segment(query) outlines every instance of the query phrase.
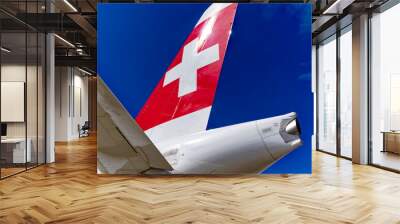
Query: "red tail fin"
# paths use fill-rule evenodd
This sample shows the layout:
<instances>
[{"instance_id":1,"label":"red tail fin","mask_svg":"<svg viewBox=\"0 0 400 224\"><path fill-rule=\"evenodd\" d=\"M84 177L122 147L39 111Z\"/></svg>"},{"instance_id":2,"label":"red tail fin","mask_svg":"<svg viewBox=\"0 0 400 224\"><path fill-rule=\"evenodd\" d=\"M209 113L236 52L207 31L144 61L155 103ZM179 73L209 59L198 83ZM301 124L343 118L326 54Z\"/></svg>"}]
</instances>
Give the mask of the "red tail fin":
<instances>
[{"instance_id":1,"label":"red tail fin","mask_svg":"<svg viewBox=\"0 0 400 224\"><path fill-rule=\"evenodd\" d=\"M222 66L237 6L237 3L214 3L206 10L178 52L175 58L141 110L136 118L137 122L146 132L153 141L157 141L166 137L172 137L204 130L206 129L207 124L214 98L218 81Z\"/></svg>"}]
</instances>

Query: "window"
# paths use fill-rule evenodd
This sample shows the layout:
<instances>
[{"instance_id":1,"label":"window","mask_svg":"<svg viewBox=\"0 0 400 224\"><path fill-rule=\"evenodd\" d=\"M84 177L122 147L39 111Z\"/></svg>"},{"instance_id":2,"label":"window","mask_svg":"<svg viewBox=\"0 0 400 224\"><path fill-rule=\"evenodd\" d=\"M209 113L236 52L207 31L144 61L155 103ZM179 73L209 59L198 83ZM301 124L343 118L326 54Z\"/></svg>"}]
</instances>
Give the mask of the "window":
<instances>
[{"instance_id":1,"label":"window","mask_svg":"<svg viewBox=\"0 0 400 224\"><path fill-rule=\"evenodd\" d=\"M332 153L336 153L336 115L336 78L337 74L336 67L336 36L332 36L332 37L320 44L317 51L318 57L318 94L318 123L317 144L317 148L320 150Z\"/></svg>"},{"instance_id":2,"label":"window","mask_svg":"<svg viewBox=\"0 0 400 224\"><path fill-rule=\"evenodd\" d=\"M371 55L372 63L371 80L370 117L371 123L370 135L372 143L371 152L371 162L376 165L386 167L391 169L400 170L400 76L400 65L399 61L400 43L400 32L398 24L400 20L400 4L399 4L379 14L375 14L371 19Z\"/></svg>"},{"instance_id":3,"label":"window","mask_svg":"<svg viewBox=\"0 0 400 224\"><path fill-rule=\"evenodd\" d=\"M348 158L352 158L352 33L351 26L349 26L341 31L340 42L340 93L340 155Z\"/></svg>"}]
</instances>

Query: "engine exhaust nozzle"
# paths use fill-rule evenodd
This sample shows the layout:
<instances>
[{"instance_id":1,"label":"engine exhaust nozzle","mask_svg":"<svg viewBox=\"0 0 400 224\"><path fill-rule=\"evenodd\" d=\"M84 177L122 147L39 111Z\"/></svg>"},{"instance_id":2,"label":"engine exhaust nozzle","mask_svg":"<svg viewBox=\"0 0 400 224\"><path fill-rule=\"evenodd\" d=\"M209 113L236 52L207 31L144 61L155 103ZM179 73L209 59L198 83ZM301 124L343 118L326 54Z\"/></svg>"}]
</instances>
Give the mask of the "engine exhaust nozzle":
<instances>
[{"instance_id":1,"label":"engine exhaust nozzle","mask_svg":"<svg viewBox=\"0 0 400 224\"><path fill-rule=\"evenodd\" d=\"M297 118L294 119L287 124L285 128L286 133L290 134L291 135L299 135L301 134L301 130L300 125Z\"/></svg>"}]
</instances>

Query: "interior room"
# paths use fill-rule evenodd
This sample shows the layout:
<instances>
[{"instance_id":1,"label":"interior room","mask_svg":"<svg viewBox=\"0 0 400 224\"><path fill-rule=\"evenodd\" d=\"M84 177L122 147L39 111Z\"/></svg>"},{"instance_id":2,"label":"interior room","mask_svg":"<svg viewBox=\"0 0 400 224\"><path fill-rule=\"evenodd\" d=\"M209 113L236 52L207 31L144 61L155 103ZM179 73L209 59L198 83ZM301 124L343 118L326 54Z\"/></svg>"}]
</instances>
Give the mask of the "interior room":
<instances>
[{"instance_id":1,"label":"interior room","mask_svg":"<svg viewBox=\"0 0 400 224\"><path fill-rule=\"evenodd\" d=\"M1 127L2 134L1 147L1 178L6 177L35 167L45 162L45 116L44 112L45 108L45 76L43 67L45 63L45 38L44 34L32 29L25 29L25 31L17 30L19 31L2 32L1 37L2 50L1 55Z\"/></svg>"},{"instance_id":2,"label":"interior room","mask_svg":"<svg viewBox=\"0 0 400 224\"><path fill-rule=\"evenodd\" d=\"M138 32L134 27L124 27L112 38L101 30L99 23L99 4L116 4L146 7L172 3L177 1L119 0L1 0L0 5L0 113L1 134L0 155L0 223L272 223L400 223L400 77L399 53L400 49L400 2L396 0L292 0L240 1L234 19L244 15L240 4L293 4L310 7L310 18L302 25L311 27L312 48L309 57L311 74L299 74L297 79L287 81L309 83L313 107L310 142L310 172L294 173L214 175L184 175L170 176L156 165L172 165L185 155L176 153L183 144L176 144L166 153L162 154L146 132L137 122L131 111L140 110L130 104L124 109L120 92L106 91L99 65L98 40L105 37L107 41L124 41L125 46L114 51L145 50L141 43L131 44L127 31L132 35L150 35ZM113 149L118 156L119 148L129 148L130 153L143 157L149 163L155 154L163 159L138 175L114 174L98 174L105 167L97 161L103 151L98 151L99 145ZM178 26L186 32L194 30L192 23L189 28L146 17L153 20L133 21L140 26L144 26L148 29L166 29L163 35L150 36L149 42L165 41L169 43L148 59L171 58L159 64L166 67L159 71L161 77L176 54L183 59L184 39L171 38L167 32L178 32ZM303 137L298 120L290 120L295 122L281 122L274 126L281 136L290 133ZM197 11L181 11L195 24L212 3L206 0L197 6L190 1L186 7L204 7ZM266 51L285 65L290 67L289 52ZM234 44L247 49L238 41L228 43L225 58L231 58ZM144 134L133 142L123 134L133 130ZM238 54L244 64L256 61L254 55ZM129 165L136 168L138 161L126 157L128 165L115 168L123 171ZM120 54L132 61L131 66L139 66L139 59L129 54ZM253 44L257 47L264 40L255 34ZM192 122L184 128L163 134L187 130L197 123ZM133 79L116 80L112 85L125 84ZM249 72L243 75L243 80L253 75L252 66L248 66ZM224 142L237 146L236 139L225 138ZM100 105L101 100L110 95L113 101ZM105 109L124 118L116 121ZM101 125L109 127L113 131L100 133ZM286 26L282 19L276 18L275 25ZM276 91L277 87L268 83L272 88L265 88L265 92ZM234 40L236 33L229 30L228 39ZM155 170L165 173L154 175L146 175ZM119 147L110 147L118 137ZM231 103L237 102L237 95L232 94ZM157 85L157 81L148 78L146 82ZM271 62L260 56L266 67ZM222 73L230 63L222 63ZM178 20L182 13L174 13L173 17ZM296 159L286 161L295 167ZM146 60L141 65L155 66ZM242 22L242 27L249 27L251 23ZM239 110L247 110L251 100L247 104ZM238 159L237 164L246 158L246 154ZM282 11L282 16L295 13ZM269 29L267 24L256 29ZM220 108L212 107L211 115ZM148 148L157 149L146 155ZM119 73L130 77L135 73ZM146 88L144 92L150 96L152 92ZM264 100L268 110L274 109ZM295 148L289 155L297 156ZM271 129L256 130L268 133ZM237 131L241 136L250 133ZM121 71L117 64L114 72ZM279 93L289 93L279 88ZM265 99L258 94L255 99ZM150 118L160 115L154 112ZM202 141L196 138L192 144ZM113 162L115 157L110 156L109 161ZM268 20L271 15L262 15ZM150 70L142 69L144 74Z\"/></svg>"}]
</instances>

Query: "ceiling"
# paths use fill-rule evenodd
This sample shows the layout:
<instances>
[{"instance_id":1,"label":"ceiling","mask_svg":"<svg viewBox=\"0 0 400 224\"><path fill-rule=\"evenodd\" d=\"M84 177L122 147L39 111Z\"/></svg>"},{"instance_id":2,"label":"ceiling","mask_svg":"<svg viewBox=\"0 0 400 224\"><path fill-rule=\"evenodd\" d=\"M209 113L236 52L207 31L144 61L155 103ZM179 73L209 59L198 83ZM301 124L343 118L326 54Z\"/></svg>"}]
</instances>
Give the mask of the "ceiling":
<instances>
[{"instance_id":1,"label":"ceiling","mask_svg":"<svg viewBox=\"0 0 400 224\"><path fill-rule=\"evenodd\" d=\"M95 71L96 67L97 14L96 7L98 2L106 2L110 3L123 2L171 2L171 0L157 0L153 1L145 0L80 0L47 0L47 5L45 0L0 0L0 17L2 32L7 34L2 36L10 43L15 42L8 45L15 49L15 54L23 50L25 38L20 38L24 35L18 33L27 29L31 32L55 32L58 36L55 41L56 47L56 64L60 65L83 66ZM375 7L383 3L388 0L253 0L249 1L239 1L242 2L296 3L303 2L313 4L313 37L314 41L339 20L350 14L356 14L366 9ZM189 2L203 2L205 1L192 0ZM28 52L32 50L28 46Z\"/></svg>"}]
</instances>

